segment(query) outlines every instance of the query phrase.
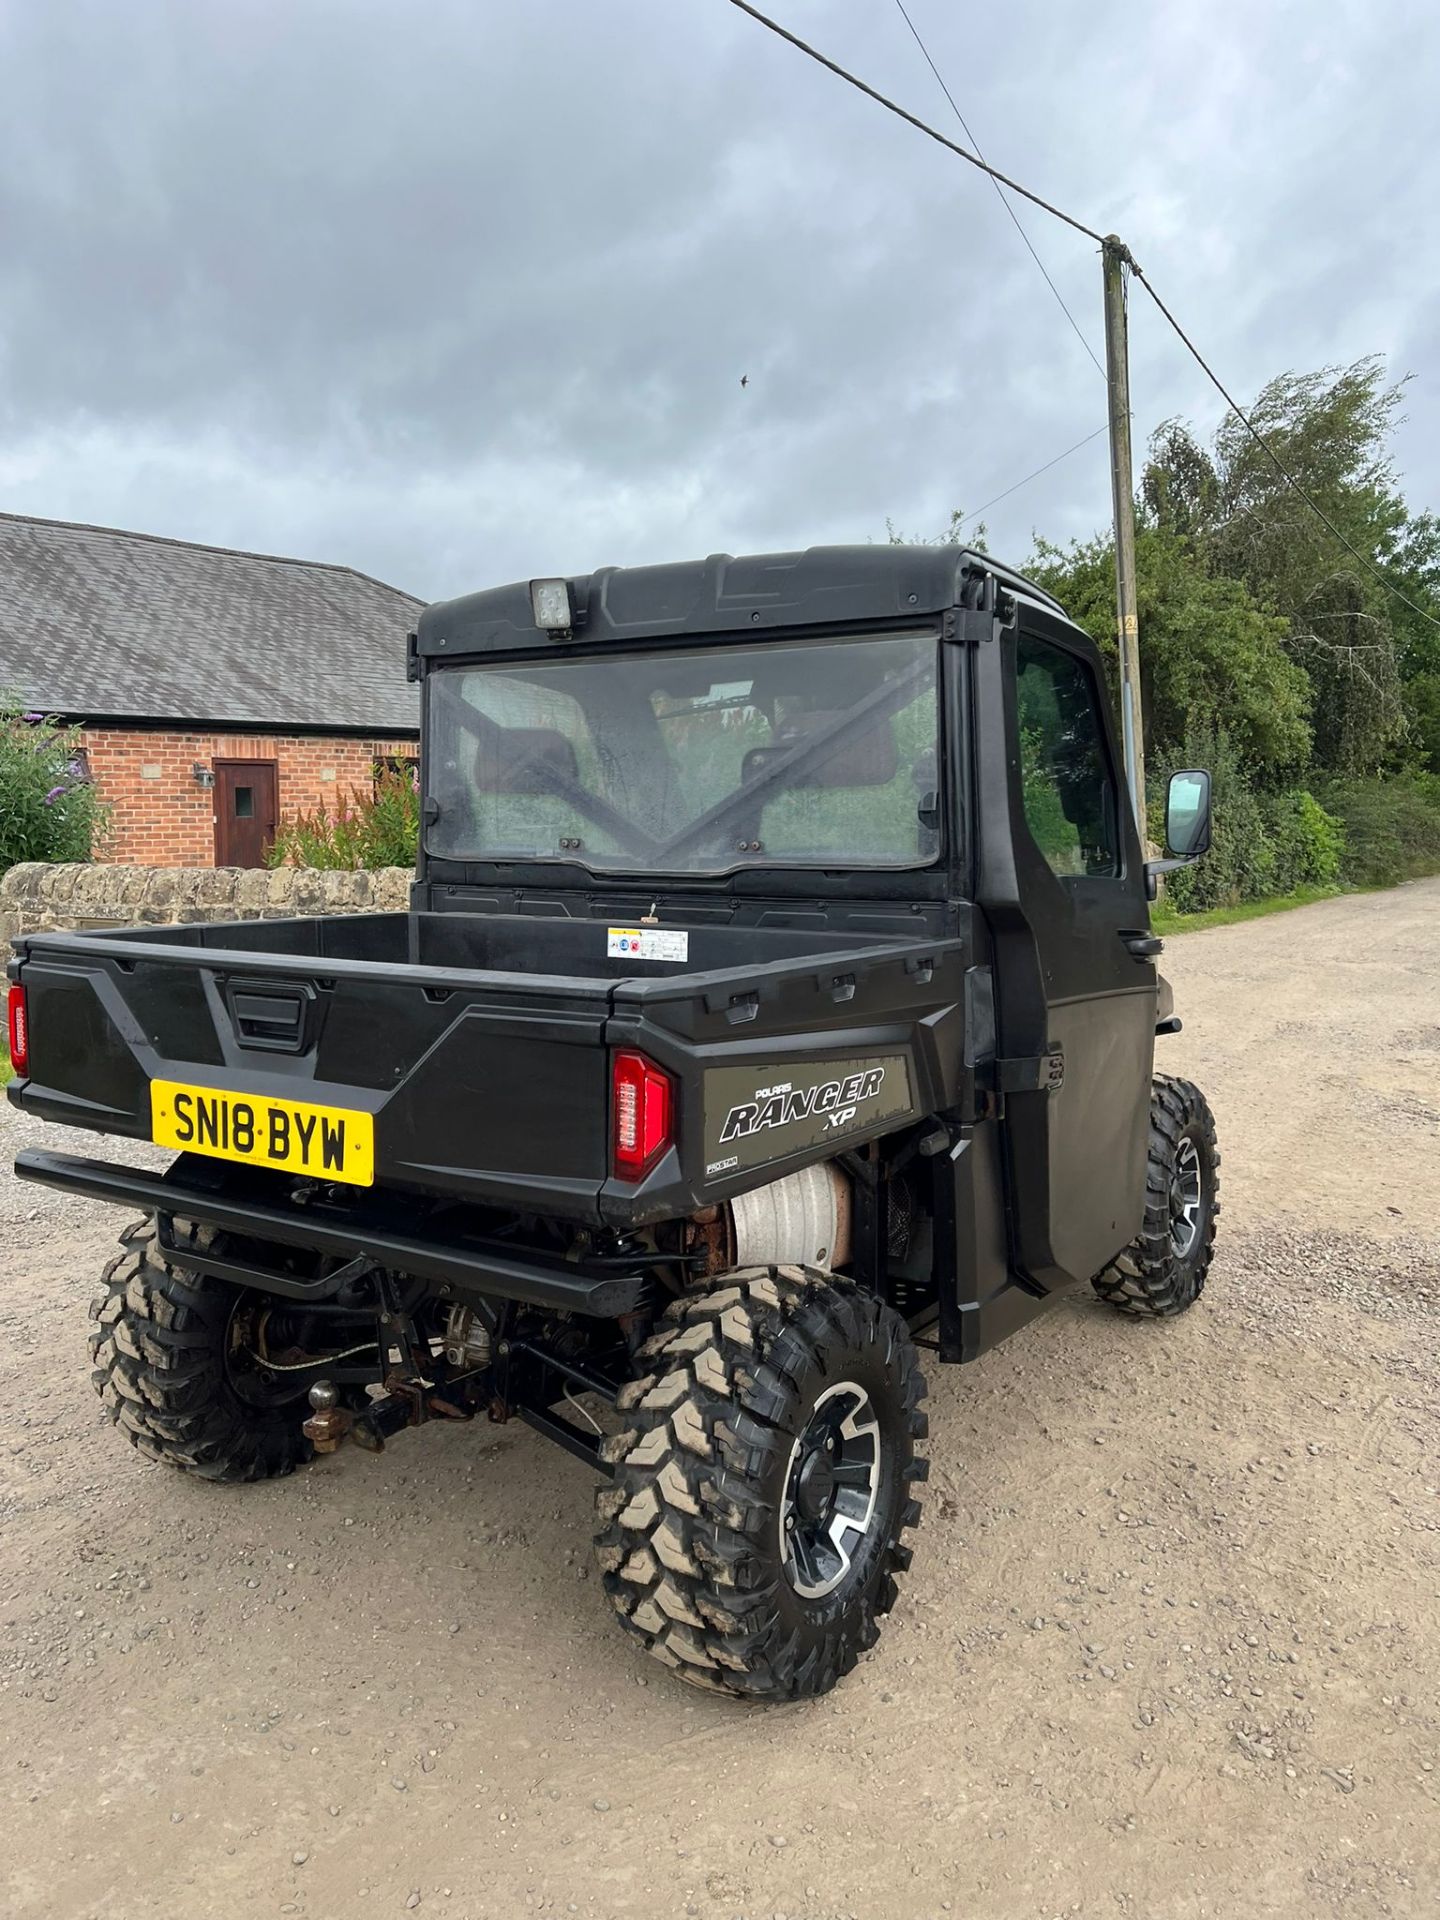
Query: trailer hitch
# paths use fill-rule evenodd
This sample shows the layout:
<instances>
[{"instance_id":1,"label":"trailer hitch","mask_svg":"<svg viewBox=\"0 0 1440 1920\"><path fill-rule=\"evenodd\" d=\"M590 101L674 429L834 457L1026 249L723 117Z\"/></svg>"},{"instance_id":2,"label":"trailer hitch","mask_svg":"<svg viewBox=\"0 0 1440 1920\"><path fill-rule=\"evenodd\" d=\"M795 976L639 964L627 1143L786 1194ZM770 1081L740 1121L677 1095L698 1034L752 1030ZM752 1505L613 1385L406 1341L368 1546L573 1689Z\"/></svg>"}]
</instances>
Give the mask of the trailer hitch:
<instances>
[{"instance_id":1,"label":"trailer hitch","mask_svg":"<svg viewBox=\"0 0 1440 1920\"><path fill-rule=\"evenodd\" d=\"M613 1407L618 1383L582 1361L542 1344L510 1334L495 1339L493 1364L450 1379L447 1361L438 1357L429 1361L420 1342L407 1338L404 1313L382 1313L382 1325L407 1358L384 1377L384 1394L358 1409L344 1406L335 1380L318 1379L309 1389L310 1414L301 1427L317 1454L334 1453L347 1438L370 1453L383 1451L387 1439L406 1428L440 1420L471 1421L482 1408L496 1424L517 1417L610 1478L614 1469L600 1454L601 1430L584 1408L578 1409L594 1431L586 1432L551 1410L561 1400L577 1406L572 1388L596 1395Z\"/></svg>"},{"instance_id":2,"label":"trailer hitch","mask_svg":"<svg viewBox=\"0 0 1440 1920\"><path fill-rule=\"evenodd\" d=\"M408 1427L425 1424L434 1419L467 1421L474 1418L476 1408L446 1397L438 1387L424 1381L392 1374L385 1381L386 1393L359 1410L340 1405L339 1390L333 1382L322 1380L314 1383L307 1394L312 1411L301 1427L317 1454L333 1453L347 1437L366 1451L381 1453L388 1438Z\"/></svg>"},{"instance_id":3,"label":"trailer hitch","mask_svg":"<svg viewBox=\"0 0 1440 1920\"><path fill-rule=\"evenodd\" d=\"M317 1454L333 1453L353 1428L354 1412L339 1405L339 1389L330 1381L322 1380L314 1383L309 1390L308 1397L312 1412L302 1424L302 1429Z\"/></svg>"}]
</instances>

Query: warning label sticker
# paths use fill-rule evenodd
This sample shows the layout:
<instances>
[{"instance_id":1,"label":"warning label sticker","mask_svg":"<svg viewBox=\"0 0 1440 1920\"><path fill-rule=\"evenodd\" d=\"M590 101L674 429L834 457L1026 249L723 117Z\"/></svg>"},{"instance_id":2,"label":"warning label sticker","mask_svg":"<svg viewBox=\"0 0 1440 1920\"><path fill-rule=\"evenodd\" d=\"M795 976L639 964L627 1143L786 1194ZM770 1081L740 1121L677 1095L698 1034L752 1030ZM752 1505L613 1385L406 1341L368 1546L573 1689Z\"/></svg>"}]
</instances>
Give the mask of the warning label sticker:
<instances>
[{"instance_id":1,"label":"warning label sticker","mask_svg":"<svg viewBox=\"0 0 1440 1920\"><path fill-rule=\"evenodd\" d=\"M688 960L689 931L657 928L611 928L607 930L607 956L671 962L684 962Z\"/></svg>"}]
</instances>

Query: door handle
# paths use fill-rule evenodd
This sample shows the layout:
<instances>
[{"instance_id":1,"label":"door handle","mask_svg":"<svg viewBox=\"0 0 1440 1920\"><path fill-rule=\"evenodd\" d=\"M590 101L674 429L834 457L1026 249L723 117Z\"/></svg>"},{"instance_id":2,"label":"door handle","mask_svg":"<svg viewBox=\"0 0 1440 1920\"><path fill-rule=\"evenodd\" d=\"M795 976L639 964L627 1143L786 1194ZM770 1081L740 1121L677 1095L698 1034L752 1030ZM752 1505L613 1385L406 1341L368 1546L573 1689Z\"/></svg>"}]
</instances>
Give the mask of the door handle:
<instances>
[{"instance_id":1,"label":"door handle","mask_svg":"<svg viewBox=\"0 0 1440 1920\"><path fill-rule=\"evenodd\" d=\"M1158 936L1143 930L1127 930L1121 929L1118 935L1136 962L1143 962L1157 957L1163 950L1163 940Z\"/></svg>"}]
</instances>

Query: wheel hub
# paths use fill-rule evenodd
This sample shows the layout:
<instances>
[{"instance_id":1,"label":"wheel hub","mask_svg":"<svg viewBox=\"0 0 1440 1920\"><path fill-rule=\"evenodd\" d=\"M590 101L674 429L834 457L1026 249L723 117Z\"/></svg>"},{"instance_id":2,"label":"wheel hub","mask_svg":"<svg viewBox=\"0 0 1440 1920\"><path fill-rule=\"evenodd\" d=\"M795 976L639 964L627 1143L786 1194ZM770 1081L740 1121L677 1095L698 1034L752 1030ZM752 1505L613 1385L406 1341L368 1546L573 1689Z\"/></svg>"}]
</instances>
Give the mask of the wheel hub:
<instances>
[{"instance_id":1,"label":"wheel hub","mask_svg":"<svg viewBox=\"0 0 1440 1920\"><path fill-rule=\"evenodd\" d=\"M880 1428L866 1390L855 1383L843 1380L827 1389L816 1402L806 1425L792 1447L780 1512L781 1551L786 1576L800 1597L814 1599L830 1593L843 1582L874 1520L880 1481Z\"/></svg>"},{"instance_id":2,"label":"wheel hub","mask_svg":"<svg viewBox=\"0 0 1440 1920\"><path fill-rule=\"evenodd\" d=\"M242 1295L232 1307L226 1335L224 1365L227 1382L238 1399L257 1410L288 1406L304 1400L310 1383L334 1356L320 1355L308 1360L294 1344L289 1319L282 1311Z\"/></svg>"},{"instance_id":3,"label":"wheel hub","mask_svg":"<svg viewBox=\"0 0 1440 1920\"><path fill-rule=\"evenodd\" d=\"M824 1519L829 1511L834 1495L835 1481L833 1472L823 1450L810 1452L798 1474L795 1506L797 1519L813 1525Z\"/></svg>"},{"instance_id":4,"label":"wheel hub","mask_svg":"<svg viewBox=\"0 0 1440 1920\"><path fill-rule=\"evenodd\" d=\"M1172 1250L1176 1258L1184 1259L1193 1251L1200 1235L1203 1193L1202 1170L1196 1141L1187 1134L1178 1144L1170 1185L1169 1206Z\"/></svg>"}]
</instances>

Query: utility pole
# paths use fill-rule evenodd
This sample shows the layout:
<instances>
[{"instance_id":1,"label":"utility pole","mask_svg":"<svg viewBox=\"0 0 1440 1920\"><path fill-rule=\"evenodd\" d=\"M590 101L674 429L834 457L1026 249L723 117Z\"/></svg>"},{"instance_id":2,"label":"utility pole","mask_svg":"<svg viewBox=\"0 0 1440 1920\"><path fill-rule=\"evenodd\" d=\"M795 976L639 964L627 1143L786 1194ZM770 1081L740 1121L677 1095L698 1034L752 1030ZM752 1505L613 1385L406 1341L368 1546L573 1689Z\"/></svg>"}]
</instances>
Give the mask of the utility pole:
<instances>
[{"instance_id":1,"label":"utility pole","mask_svg":"<svg viewBox=\"0 0 1440 1920\"><path fill-rule=\"evenodd\" d=\"M1113 233L1103 241L1104 307L1115 542L1119 658L1121 673L1121 714L1126 777L1142 847L1147 846L1143 717L1140 679L1126 295L1124 274L1132 259L1126 245Z\"/></svg>"}]
</instances>

